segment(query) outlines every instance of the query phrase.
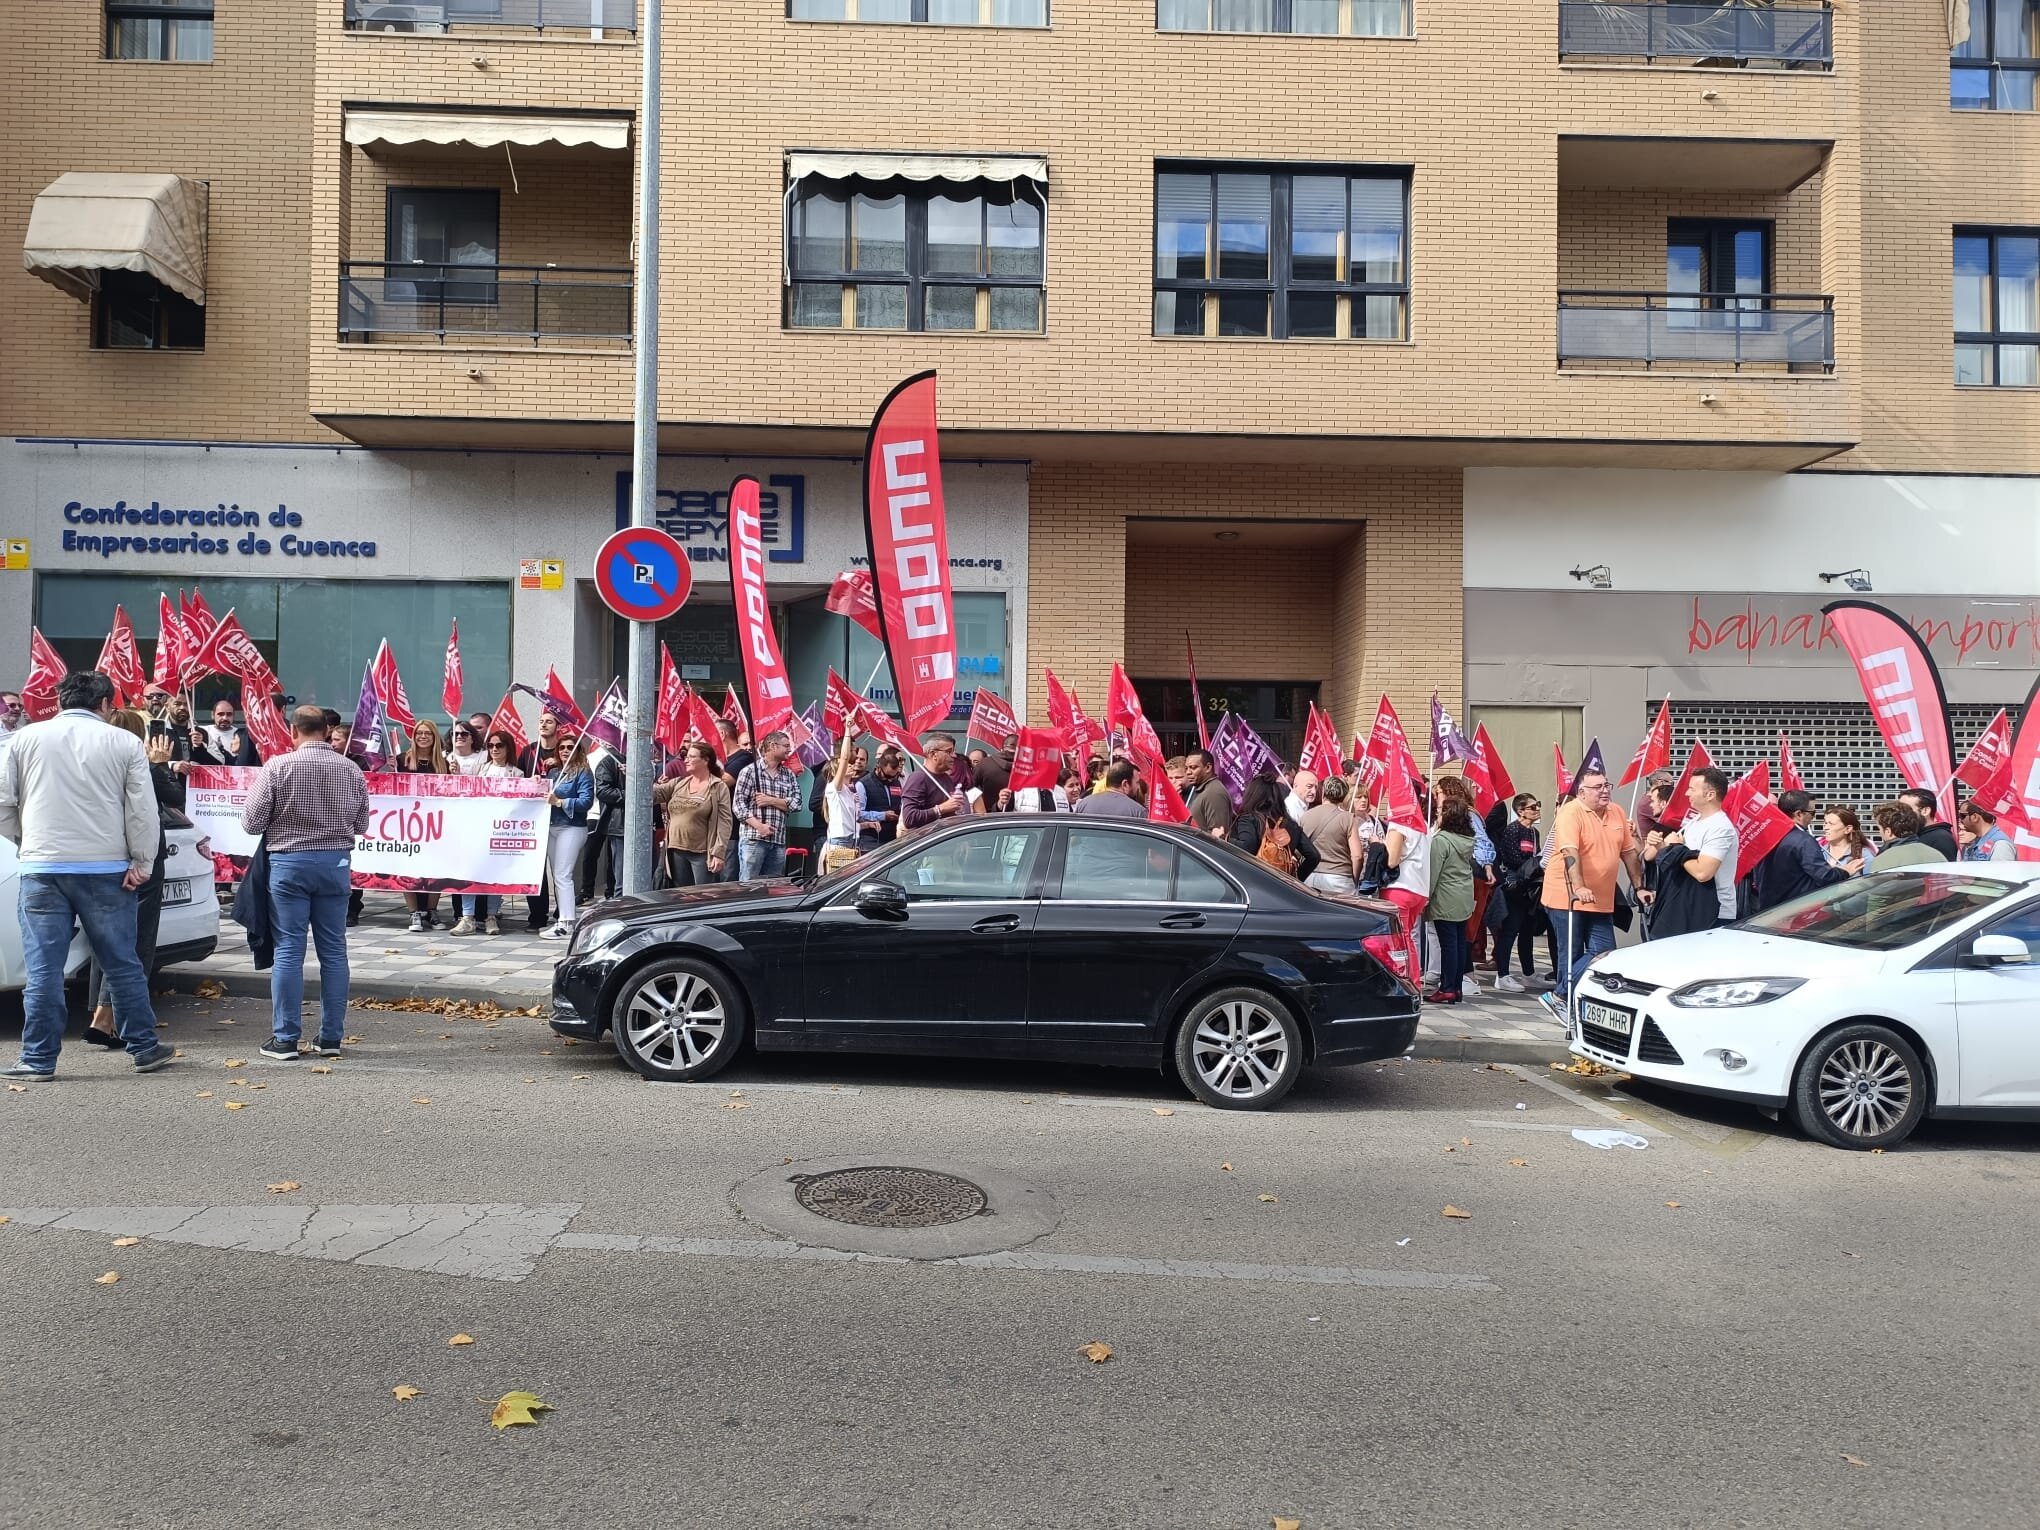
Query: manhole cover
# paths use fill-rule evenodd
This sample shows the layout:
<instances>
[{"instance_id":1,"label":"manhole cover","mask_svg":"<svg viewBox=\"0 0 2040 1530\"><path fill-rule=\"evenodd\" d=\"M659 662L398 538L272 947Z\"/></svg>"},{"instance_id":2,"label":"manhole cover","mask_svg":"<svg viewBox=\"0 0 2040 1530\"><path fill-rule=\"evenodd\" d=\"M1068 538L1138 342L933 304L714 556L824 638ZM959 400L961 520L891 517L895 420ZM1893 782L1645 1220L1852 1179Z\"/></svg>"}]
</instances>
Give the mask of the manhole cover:
<instances>
[{"instance_id":1,"label":"manhole cover","mask_svg":"<svg viewBox=\"0 0 2040 1530\"><path fill-rule=\"evenodd\" d=\"M968 1180L935 1171L907 1167L873 1166L838 1170L804 1178L796 1187L796 1200L805 1209L833 1221L876 1228L922 1228L944 1226L969 1220L987 1209L986 1193Z\"/></svg>"}]
</instances>

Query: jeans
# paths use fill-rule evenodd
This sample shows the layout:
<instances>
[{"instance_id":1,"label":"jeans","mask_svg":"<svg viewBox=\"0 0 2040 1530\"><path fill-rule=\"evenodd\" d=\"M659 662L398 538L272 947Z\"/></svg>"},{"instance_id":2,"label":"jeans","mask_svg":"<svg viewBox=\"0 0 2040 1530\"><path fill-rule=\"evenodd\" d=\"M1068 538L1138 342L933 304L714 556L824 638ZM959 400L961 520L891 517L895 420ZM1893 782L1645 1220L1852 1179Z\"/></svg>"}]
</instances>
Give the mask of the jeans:
<instances>
[{"instance_id":1,"label":"jeans","mask_svg":"<svg viewBox=\"0 0 2040 1530\"><path fill-rule=\"evenodd\" d=\"M718 874L712 874L713 879L725 883L734 883L742 879L742 869L743 859L740 841L734 839L725 846L723 870Z\"/></svg>"},{"instance_id":2,"label":"jeans","mask_svg":"<svg viewBox=\"0 0 2040 1530\"><path fill-rule=\"evenodd\" d=\"M1471 969L1471 951L1465 921L1439 921L1435 926L1441 949L1438 989L1441 993L1456 994L1461 992L1464 978Z\"/></svg>"},{"instance_id":3,"label":"jeans","mask_svg":"<svg viewBox=\"0 0 2040 1530\"><path fill-rule=\"evenodd\" d=\"M351 885L349 852L345 850L285 852L270 855L270 914L275 948L272 972L272 1038L294 1046L301 1036L307 932L318 956L321 979L319 1045L338 1046L344 1036L350 972L345 923Z\"/></svg>"},{"instance_id":4,"label":"jeans","mask_svg":"<svg viewBox=\"0 0 2040 1530\"><path fill-rule=\"evenodd\" d=\"M1613 949L1616 943L1612 914L1579 911L1572 914L1572 945L1568 953L1568 965L1558 973L1560 997L1569 1000L1581 975L1595 958ZM1556 931L1565 929L1568 916L1566 909L1547 907L1546 912Z\"/></svg>"},{"instance_id":5,"label":"jeans","mask_svg":"<svg viewBox=\"0 0 2040 1530\"><path fill-rule=\"evenodd\" d=\"M707 865L708 857L705 852L699 853L671 850L665 853L671 887L679 887L710 884L722 880L720 873L711 874Z\"/></svg>"},{"instance_id":6,"label":"jeans","mask_svg":"<svg viewBox=\"0 0 2040 1530\"><path fill-rule=\"evenodd\" d=\"M137 926L135 948L146 979L153 976L164 890L164 857L159 855L150 879L137 894ZM113 1003L111 988L107 981L105 970L95 958L91 964L88 975L88 1005L93 1010Z\"/></svg>"},{"instance_id":7,"label":"jeans","mask_svg":"<svg viewBox=\"0 0 2040 1530\"><path fill-rule=\"evenodd\" d=\"M123 874L53 873L20 876L18 913L26 968L21 1064L35 1070L52 1071L60 1051L67 1015L64 981L66 959L75 928L81 925L94 956L104 968L121 1037L131 1055L142 1056L158 1045L146 974L136 951L138 895L123 888Z\"/></svg>"},{"instance_id":8,"label":"jeans","mask_svg":"<svg viewBox=\"0 0 2040 1530\"><path fill-rule=\"evenodd\" d=\"M786 857L786 847L784 843L746 838L740 841L741 880L745 882L783 875Z\"/></svg>"},{"instance_id":9,"label":"jeans","mask_svg":"<svg viewBox=\"0 0 2040 1530\"><path fill-rule=\"evenodd\" d=\"M502 901L500 897L493 895L463 894L458 896L457 901L461 915L478 921L496 916Z\"/></svg>"}]
</instances>

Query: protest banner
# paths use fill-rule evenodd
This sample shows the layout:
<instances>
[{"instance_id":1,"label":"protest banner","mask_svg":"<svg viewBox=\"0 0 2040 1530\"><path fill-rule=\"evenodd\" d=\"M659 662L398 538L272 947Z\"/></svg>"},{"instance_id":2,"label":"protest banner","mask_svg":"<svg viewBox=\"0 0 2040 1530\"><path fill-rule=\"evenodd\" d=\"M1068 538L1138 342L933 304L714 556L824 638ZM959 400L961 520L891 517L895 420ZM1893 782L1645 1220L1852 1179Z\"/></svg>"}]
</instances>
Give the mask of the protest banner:
<instances>
[{"instance_id":1,"label":"protest banner","mask_svg":"<svg viewBox=\"0 0 2040 1530\"><path fill-rule=\"evenodd\" d=\"M535 892L542 874L550 820L546 780L372 773L366 776L370 810L367 831L357 838L352 854L352 883L355 888L417 892L466 892L497 895ZM244 874L258 840L240 826L240 814L261 773L255 768L192 766L187 776L187 815L210 842L218 877L237 882Z\"/></svg>"}]
</instances>

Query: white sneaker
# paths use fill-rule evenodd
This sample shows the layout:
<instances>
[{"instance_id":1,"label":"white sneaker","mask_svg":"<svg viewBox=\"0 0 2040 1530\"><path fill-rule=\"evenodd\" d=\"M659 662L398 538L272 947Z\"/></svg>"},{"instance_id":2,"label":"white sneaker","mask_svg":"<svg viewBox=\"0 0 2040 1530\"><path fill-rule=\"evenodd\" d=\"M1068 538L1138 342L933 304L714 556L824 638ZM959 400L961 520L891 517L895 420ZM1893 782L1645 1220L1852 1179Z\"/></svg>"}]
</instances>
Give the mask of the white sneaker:
<instances>
[{"instance_id":1,"label":"white sneaker","mask_svg":"<svg viewBox=\"0 0 2040 1530\"><path fill-rule=\"evenodd\" d=\"M1499 977L1495 985L1496 993L1527 994L1529 991L1522 982L1514 974Z\"/></svg>"},{"instance_id":2,"label":"white sneaker","mask_svg":"<svg viewBox=\"0 0 2040 1530\"><path fill-rule=\"evenodd\" d=\"M1462 976L1460 991L1463 997L1471 998L1479 996L1481 991L1471 976Z\"/></svg>"},{"instance_id":3,"label":"white sneaker","mask_svg":"<svg viewBox=\"0 0 2040 1530\"><path fill-rule=\"evenodd\" d=\"M551 939L566 939L570 933L570 929L563 921L553 925L544 932L544 937Z\"/></svg>"},{"instance_id":4,"label":"white sneaker","mask_svg":"<svg viewBox=\"0 0 2040 1530\"><path fill-rule=\"evenodd\" d=\"M474 920L470 917L461 917L448 932L449 937L459 937L477 934L477 927Z\"/></svg>"}]
</instances>

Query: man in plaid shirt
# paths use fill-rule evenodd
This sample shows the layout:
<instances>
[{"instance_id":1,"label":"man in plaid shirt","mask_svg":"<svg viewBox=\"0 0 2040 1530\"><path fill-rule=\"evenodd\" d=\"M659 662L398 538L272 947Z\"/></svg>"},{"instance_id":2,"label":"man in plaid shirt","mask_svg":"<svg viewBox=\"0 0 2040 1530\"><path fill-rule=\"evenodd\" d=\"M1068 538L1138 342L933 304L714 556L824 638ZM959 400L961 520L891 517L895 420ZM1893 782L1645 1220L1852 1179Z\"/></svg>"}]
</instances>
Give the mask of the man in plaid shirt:
<instances>
[{"instance_id":1,"label":"man in plaid shirt","mask_svg":"<svg viewBox=\"0 0 2040 1530\"><path fill-rule=\"evenodd\" d=\"M786 732L772 732L763 740L757 759L738 774L732 812L739 825L740 879L748 881L783 875L785 867L788 813L798 805L798 778L784 763L792 748Z\"/></svg>"}]
</instances>

